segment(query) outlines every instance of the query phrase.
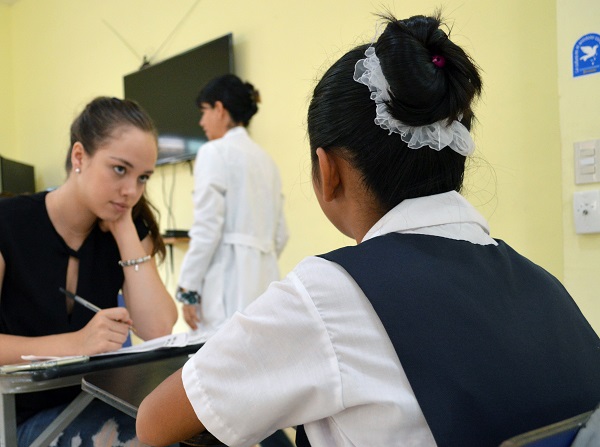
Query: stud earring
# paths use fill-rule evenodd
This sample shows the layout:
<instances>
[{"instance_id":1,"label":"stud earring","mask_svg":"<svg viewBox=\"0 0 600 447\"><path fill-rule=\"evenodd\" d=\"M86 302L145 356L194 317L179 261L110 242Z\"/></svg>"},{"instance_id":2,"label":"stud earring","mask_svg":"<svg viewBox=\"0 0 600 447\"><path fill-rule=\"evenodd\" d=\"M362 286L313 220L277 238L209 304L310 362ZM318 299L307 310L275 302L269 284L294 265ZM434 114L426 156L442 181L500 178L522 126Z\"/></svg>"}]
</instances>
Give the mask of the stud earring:
<instances>
[{"instance_id":1,"label":"stud earring","mask_svg":"<svg viewBox=\"0 0 600 447\"><path fill-rule=\"evenodd\" d=\"M81 173L81 169L80 168L76 168L75 171L78 175L79 174Z\"/></svg>"}]
</instances>

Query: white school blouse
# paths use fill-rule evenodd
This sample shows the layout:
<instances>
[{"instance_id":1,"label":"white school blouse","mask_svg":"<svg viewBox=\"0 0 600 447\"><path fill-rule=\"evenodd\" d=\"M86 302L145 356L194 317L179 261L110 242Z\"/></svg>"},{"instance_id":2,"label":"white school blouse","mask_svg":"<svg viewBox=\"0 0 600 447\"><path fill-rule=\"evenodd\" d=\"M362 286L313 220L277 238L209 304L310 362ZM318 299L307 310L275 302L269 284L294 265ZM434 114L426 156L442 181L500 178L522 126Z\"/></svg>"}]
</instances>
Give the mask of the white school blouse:
<instances>
[{"instance_id":1,"label":"white school blouse","mask_svg":"<svg viewBox=\"0 0 600 447\"><path fill-rule=\"evenodd\" d=\"M202 321L199 325L199 331L209 336L237 311L242 309L266 290L271 282L280 279L277 260L287 241L288 235L283 209L282 186L279 171L271 157L250 138L245 128L240 126L229 130L222 138L209 141L200 148L194 166L194 221L189 233L191 240L182 264L178 285L186 289L197 291L202 297L200 308Z\"/></svg>"},{"instance_id":2,"label":"white school blouse","mask_svg":"<svg viewBox=\"0 0 600 447\"><path fill-rule=\"evenodd\" d=\"M427 447L436 445L391 342L370 303L351 277L338 265L317 257L309 257L298 264L286 278L271 285L266 292L241 313L237 313L183 368L183 384L188 397L199 419L212 434L229 446L252 446L277 429L303 424L312 446L412 446ZM489 235L487 221L456 191L442 194L404 201L381 218L365 236L365 240L392 232L427 234L482 244L497 244Z\"/></svg>"}]
</instances>

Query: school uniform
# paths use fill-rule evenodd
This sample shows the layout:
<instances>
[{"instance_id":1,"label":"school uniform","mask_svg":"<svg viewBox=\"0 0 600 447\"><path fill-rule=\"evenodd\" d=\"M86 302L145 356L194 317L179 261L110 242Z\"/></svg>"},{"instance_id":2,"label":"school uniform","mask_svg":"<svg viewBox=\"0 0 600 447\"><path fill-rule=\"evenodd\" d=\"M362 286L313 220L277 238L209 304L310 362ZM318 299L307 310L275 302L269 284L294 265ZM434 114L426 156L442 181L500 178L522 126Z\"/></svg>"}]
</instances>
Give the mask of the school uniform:
<instances>
[{"instance_id":1,"label":"school uniform","mask_svg":"<svg viewBox=\"0 0 600 447\"><path fill-rule=\"evenodd\" d=\"M303 260L284 280L271 285L267 291L241 314L236 314L183 368L183 385L198 417L211 433L229 446L251 445L277 428L302 424L312 446L399 446L474 445L455 441L477 421L463 419L464 401L454 408L455 396L463 396L463 385L469 386L471 378L479 380L476 373L456 385L445 373L460 371L461 366L486 369L487 356L494 356L496 346L489 345L482 359L455 345L436 351L437 342L444 347L444 330L455 339L474 340L480 328L487 335L488 327L477 323L494 320L491 314L482 319L477 315L456 327L445 323L446 315L439 317L439 324L428 316L421 305L442 304L449 313L454 306L445 303L444 283L435 284L437 274L449 284L449 299L457 300L458 293L452 290L454 267L443 263L438 265L427 255L445 243L461 245L450 256L477 248L507 251L505 244L491 238L484 218L458 193L448 193L404 201L388 213L368 232L356 253L362 259L372 242L380 244L359 269L373 273L395 271L377 278L381 285L393 277L389 285L370 292L384 294L389 288L397 298L391 325L381 306L371 303L357 282L338 262L335 253ZM582 338L594 352L598 351L597 338L570 298L558 290L558 302L565 302L576 323L581 325ZM463 281L476 283L480 268L493 275L494 264L476 262L468 272L465 267L455 269ZM486 307L477 302L477 295L456 302L459 316L465 317L471 309L464 302L485 313ZM407 253L396 272L390 257L397 249L387 251L386 246L406 247ZM486 409L491 405L477 388L470 397L475 408ZM559 287L547 272L535 266L544 283ZM599 399L600 384L590 383L594 393L589 402ZM428 391L428 384L438 384L437 376L447 389ZM432 294L422 293L429 283L435 286ZM411 340L398 350L398 338ZM462 427L463 433L452 433L454 425ZM540 347L544 345L545 335L538 335ZM387 266L378 259L377 252L381 252ZM448 313L449 322L456 321L453 314ZM430 307L430 314L435 315L438 308ZM511 430L502 427L501 437ZM589 403L577 402L571 409ZM421 275L428 283L417 283ZM519 376L510 370L507 377ZM426 401L426 414L420 407ZM517 422L511 429L521 430ZM413 304L404 310L405 301ZM510 351L497 354L510 356ZM530 263L521 257L519 262Z\"/></svg>"},{"instance_id":2,"label":"school uniform","mask_svg":"<svg viewBox=\"0 0 600 447\"><path fill-rule=\"evenodd\" d=\"M238 126L228 131L223 137L206 143L199 151L194 165L194 222L189 232L190 244L183 261L178 284L185 289L196 291L201 295L199 330L209 335L222 325L235 311L242 309L263 292L271 282L279 279L277 259L286 244L288 236L283 210L283 199L281 181L278 169L269 155L250 138L245 128Z\"/></svg>"}]
</instances>

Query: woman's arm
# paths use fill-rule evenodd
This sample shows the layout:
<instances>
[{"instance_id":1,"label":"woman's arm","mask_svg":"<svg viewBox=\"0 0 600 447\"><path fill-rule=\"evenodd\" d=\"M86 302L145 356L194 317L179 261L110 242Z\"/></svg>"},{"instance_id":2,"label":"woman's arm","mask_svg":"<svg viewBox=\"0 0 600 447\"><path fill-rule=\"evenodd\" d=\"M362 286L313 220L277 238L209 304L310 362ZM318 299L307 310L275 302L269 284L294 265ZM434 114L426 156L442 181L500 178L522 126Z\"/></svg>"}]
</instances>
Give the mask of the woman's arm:
<instances>
[{"instance_id":1,"label":"woman's arm","mask_svg":"<svg viewBox=\"0 0 600 447\"><path fill-rule=\"evenodd\" d=\"M127 337L131 320L127 309L121 308L112 308L99 311L86 326L78 331L68 333L36 337L30 337L0 334L0 365L23 362L21 355L59 356L80 355L92 355L116 350L120 348ZM2 294L2 287L6 266L4 259L0 252L0 301Z\"/></svg>"},{"instance_id":2,"label":"woman's arm","mask_svg":"<svg viewBox=\"0 0 600 447\"><path fill-rule=\"evenodd\" d=\"M160 277L154 258L139 264L123 267L125 280L122 287L123 297L137 333L142 339L150 339L170 334L177 319L177 308L172 298L166 289ZM140 241L132 219L118 221L104 223L112 233L117 243L122 260L128 260L142 258L152 253L153 245L150 237L145 237L143 241Z\"/></svg>"},{"instance_id":3,"label":"woman's arm","mask_svg":"<svg viewBox=\"0 0 600 447\"><path fill-rule=\"evenodd\" d=\"M0 334L0 364L8 364L24 362L21 355L53 356L91 355L118 350L127 338L130 327L127 310L122 308L110 308L98 312L86 326L78 331L53 335L33 337L17 336L4 334Z\"/></svg>"},{"instance_id":4,"label":"woman's arm","mask_svg":"<svg viewBox=\"0 0 600 447\"><path fill-rule=\"evenodd\" d=\"M155 446L165 446L178 441L183 441L205 430L204 426L198 419L184 389L182 379L182 370L180 369L163 382L143 400L138 410L136 422L137 435L141 442Z\"/></svg>"}]
</instances>

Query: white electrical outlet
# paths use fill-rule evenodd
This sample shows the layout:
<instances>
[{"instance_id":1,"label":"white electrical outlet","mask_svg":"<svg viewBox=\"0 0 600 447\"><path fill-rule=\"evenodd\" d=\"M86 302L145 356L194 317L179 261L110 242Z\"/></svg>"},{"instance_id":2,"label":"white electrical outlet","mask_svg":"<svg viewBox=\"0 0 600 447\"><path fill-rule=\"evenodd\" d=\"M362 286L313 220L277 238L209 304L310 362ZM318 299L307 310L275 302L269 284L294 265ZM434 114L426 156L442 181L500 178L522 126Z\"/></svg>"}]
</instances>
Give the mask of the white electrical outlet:
<instances>
[{"instance_id":1,"label":"white electrical outlet","mask_svg":"<svg viewBox=\"0 0 600 447\"><path fill-rule=\"evenodd\" d=\"M595 233L600 232L600 190L594 190L590 191L574 192L573 203L575 229L577 234Z\"/></svg>"}]
</instances>

